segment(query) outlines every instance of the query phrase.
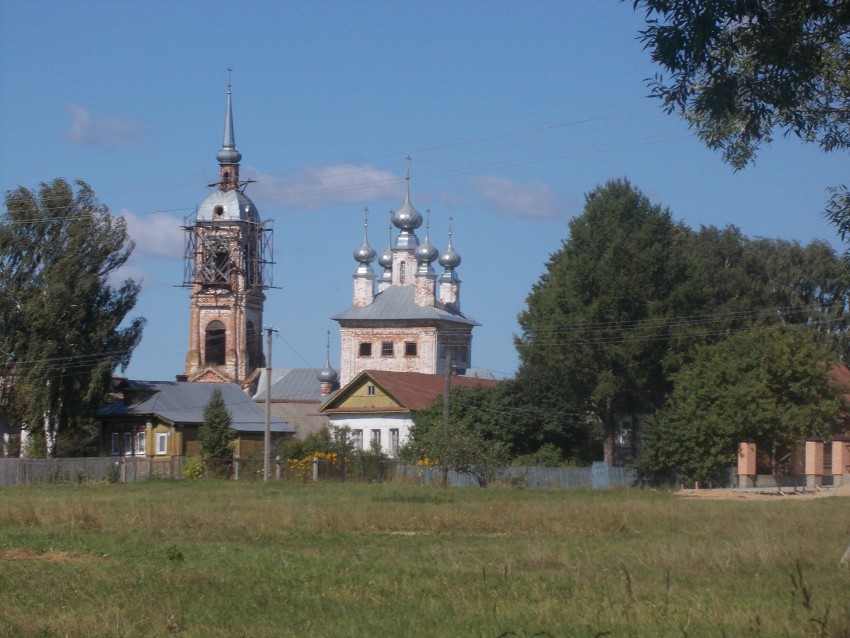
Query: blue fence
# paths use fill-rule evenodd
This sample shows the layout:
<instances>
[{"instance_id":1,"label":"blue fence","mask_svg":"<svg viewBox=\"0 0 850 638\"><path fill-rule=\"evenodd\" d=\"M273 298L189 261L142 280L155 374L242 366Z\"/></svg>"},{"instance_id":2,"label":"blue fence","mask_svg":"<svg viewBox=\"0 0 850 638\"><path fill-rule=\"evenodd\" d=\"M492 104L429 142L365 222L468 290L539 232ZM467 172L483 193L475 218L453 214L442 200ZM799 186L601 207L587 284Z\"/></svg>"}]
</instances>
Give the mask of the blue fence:
<instances>
[{"instance_id":1,"label":"blue fence","mask_svg":"<svg viewBox=\"0 0 850 638\"><path fill-rule=\"evenodd\" d=\"M602 461L590 467L510 467L497 469L489 484L514 487L579 489L603 489L615 487L631 487L639 484L636 470L630 468L610 467ZM425 468L414 466L397 465L396 470L397 477L408 480L415 480L425 485L440 485L443 479L443 470L439 468ZM447 485L451 487L479 487L479 480L474 474L460 473L450 470L447 477Z\"/></svg>"}]
</instances>

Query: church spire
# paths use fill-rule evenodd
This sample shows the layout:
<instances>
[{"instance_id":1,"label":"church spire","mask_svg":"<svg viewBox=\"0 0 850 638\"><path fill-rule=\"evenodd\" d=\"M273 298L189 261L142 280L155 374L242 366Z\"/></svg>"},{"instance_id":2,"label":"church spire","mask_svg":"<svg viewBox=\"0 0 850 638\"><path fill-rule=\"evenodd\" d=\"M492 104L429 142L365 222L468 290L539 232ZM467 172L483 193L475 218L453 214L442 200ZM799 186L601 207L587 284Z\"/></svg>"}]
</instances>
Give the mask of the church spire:
<instances>
[{"instance_id":1,"label":"church spire","mask_svg":"<svg viewBox=\"0 0 850 638\"><path fill-rule=\"evenodd\" d=\"M228 77L225 120L222 147L218 152L216 157L220 165L220 181L219 186L221 190L231 190L239 187L239 163L242 157L241 152L236 151L232 111L232 95L230 75L233 69L228 67Z\"/></svg>"}]
</instances>

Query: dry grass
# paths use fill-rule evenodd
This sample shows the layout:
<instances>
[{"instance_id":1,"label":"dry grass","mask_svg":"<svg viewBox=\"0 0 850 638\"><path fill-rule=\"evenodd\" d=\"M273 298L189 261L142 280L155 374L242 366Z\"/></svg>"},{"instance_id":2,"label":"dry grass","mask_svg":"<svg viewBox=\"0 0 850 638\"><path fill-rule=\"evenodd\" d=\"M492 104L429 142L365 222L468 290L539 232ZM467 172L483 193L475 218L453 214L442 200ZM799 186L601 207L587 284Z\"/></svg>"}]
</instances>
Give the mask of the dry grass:
<instances>
[{"instance_id":1,"label":"dry grass","mask_svg":"<svg viewBox=\"0 0 850 638\"><path fill-rule=\"evenodd\" d=\"M177 633L194 636L403 636L553 636L850 635L850 566L838 564L850 538L850 499L739 501L677 499L663 492L441 489L404 485L271 485L160 481L135 485L51 486L0 490L0 583L6 602L0 609L0 636L135 636Z\"/></svg>"}]
</instances>

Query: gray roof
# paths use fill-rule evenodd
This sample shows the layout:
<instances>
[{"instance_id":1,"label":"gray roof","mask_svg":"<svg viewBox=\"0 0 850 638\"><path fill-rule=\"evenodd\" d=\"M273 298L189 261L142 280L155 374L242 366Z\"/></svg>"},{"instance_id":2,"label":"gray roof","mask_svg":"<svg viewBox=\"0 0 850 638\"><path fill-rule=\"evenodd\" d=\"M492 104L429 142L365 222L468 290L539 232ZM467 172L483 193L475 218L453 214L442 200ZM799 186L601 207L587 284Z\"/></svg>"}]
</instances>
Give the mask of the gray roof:
<instances>
[{"instance_id":1,"label":"gray roof","mask_svg":"<svg viewBox=\"0 0 850 638\"><path fill-rule=\"evenodd\" d=\"M271 376L271 400L276 401L320 401L322 397L321 392L321 385L318 376L322 369L306 368L273 368ZM256 401L264 401L266 396L266 369L261 369L260 375L257 386L257 391L253 398Z\"/></svg>"},{"instance_id":2,"label":"gray roof","mask_svg":"<svg viewBox=\"0 0 850 638\"><path fill-rule=\"evenodd\" d=\"M435 306L418 306L415 302L415 287L411 285L394 285L375 295L374 302L364 307L353 306L331 318L340 322L366 320L370 321L381 320L415 320L431 322L440 321L446 321L476 326L481 324L457 311L453 311L444 306L438 300Z\"/></svg>"},{"instance_id":3,"label":"gray roof","mask_svg":"<svg viewBox=\"0 0 850 638\"><path fill-rule=\"evenodd\" d=\"M238 385L230 383L207 383L164 381L128 381L125 395L131 402L119 401L108 404L96 412L99 417L112 417L156 415L174 423L187 424L199 424L203 422L203 412L215 389L220 390L232 420L232 428L238 432L250 432L265 431L265 410L246 395ZM270 421L270 430L277 433L294 432L293 428L280 418L272 417Z\"/></svg>"}]
</instances>

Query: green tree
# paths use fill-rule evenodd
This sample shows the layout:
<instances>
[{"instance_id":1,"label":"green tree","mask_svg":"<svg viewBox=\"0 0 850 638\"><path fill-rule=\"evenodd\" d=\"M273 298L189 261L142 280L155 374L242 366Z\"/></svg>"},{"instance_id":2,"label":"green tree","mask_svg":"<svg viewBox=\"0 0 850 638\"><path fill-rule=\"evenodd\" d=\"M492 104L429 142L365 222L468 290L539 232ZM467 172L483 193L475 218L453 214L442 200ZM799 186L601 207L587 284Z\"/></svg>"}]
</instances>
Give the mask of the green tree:
<instances>
[{"instance_id":1,"label":"green tree","mask_svg":"<svg viewBox=\"0 0 850 638\"><path fill-rule=\"evenodd\" d=\"M702 3L689 0L634 0L634 8L645 10L648 27L640 34L654 61L665 69L669 76L656 75L650 82L652 95L660 99L668 112L681 115L709 148L722 150L723 159L737 170L754 160L761 146L772 141L775 130L796 135L803 141L816 143L825 151L850 149L850 4L845 0L720 0ZM825 214L838 226L842 239L850 232L850 192L843 186L835 186Z\"/></svg>"},{"instance_id":2,"label":"green tree","mask_svg":"<svg viewBox=\"0 0 850 638\"><path fill-rule=\"evenodd\" d=\"M132 278L114 284L115 273L127 260L135 246L128 236L124 219L113 217L85 182L75 181L76 190L66 181L60 179L41 184L37 192L22 187L6 193L4 214L0 224L0 406L7 417L26 428L34 441L55 441L57 433L77 434L106 395L113 370L125 368L141 338L144 318L128 319L141 287Z\"/></svg>"},{"instance_id":3,"label":"green tree","mask_svg":"<svg viewBox=\"0 0 850 638\"><path fill-rule=\"evenodd\" d=\"M452 388L449 394L449 410L447 420L444 410L445 406L442 395L429 407L416 413L410 431L410 440L402 454L409 462L426 457L438 461L445 481L449 470L474 475L483 488L493 479L496 469L507 464L510 457L510 445L499 438L501 422L485 418L494 395L491 388L473 388Z\"/></svg>"},{"instance_id":4,"label":"green tree","mask_svg":"<svg viewBox=\"0 0 850 638\"><path fill-rule=\"evenodd\" d=\"M616 414L651 412L661 405L669 388L662 365L668 349L671 318L683 314L676 292L686 276L686 260L682 248L687 229L673 221L669 212L652 203L626 180L615 180L587 194L584 213L569 223L569 237L549 260L545 272L527 298L527 309L518 316L522 334L515 340L521 362L516 381L524 388L529 405L543 405L576 444L588 438L595 423L604 427L604 457L613 464Z\"/></svg>"},{"instance_id":5,"label":"green tree","mask_svg":"<svg viewBox=\"0 0 850 638\"><path fill-rule=\"evenodd\" d=\"M672 377L675 387L664 408L647 422L643 454L637 465L649 476L666 479L674 474L687 483L713 484L723 469L734 465L739 441L754 439L760 449L773 452L801 445L808 435L827 437L839 430L847 407L843 398L846 388L840 388L831 383L828 362L834 360L830 353L816 345L813 331L797 326L755 329L731 336L720 342L700 347L694 360Z\"/></svg>"},{"instance_id":6,"label":"green tree","mask_svg":"<svg viewBox=\"0 0 850 638\"><path fill-rule=\"evenodd\" d=\"M232 420L227 408L221 391L216 388L212 393L209 401L204 409L204 419L199 431L199 439L201 447L201 453L205 463L215 475L225 474L232 455L231 443L235 437L235 431L231 428Z\"/></svg>"}]
</instances>

